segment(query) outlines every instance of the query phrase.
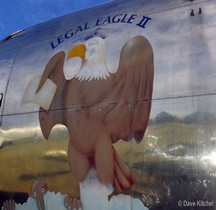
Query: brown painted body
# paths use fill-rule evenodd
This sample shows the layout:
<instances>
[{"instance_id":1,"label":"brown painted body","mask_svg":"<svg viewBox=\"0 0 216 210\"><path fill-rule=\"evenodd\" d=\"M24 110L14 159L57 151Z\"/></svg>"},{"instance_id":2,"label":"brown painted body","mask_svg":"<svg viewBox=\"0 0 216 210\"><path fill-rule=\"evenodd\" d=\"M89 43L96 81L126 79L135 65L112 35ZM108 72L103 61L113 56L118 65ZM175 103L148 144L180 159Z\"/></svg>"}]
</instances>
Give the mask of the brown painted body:
<instances>
[{"instance_id":1,"label":"brown painted body","mask_svg":"<svg viewBox=\"0 0 216 210\"><path fill-rule=\"evenodd\" d=\"M110 75L108 79L102 80L81 81L75 78L68 81L64 80L63 70L65 55L64 51L57 53L49 62L46 67L40 83L38 89L39 90L47 78L51 79L58 87L49 111L46 111L41 108L39 116L42 132L47 139L53 126L58 123L63 124L68 128L70 139L68 149L68 155L70 167L76 178L81 181L85 178L90 168L95 167L100 181L105 184L113 183L118 190L127 189L131 187L135 180L135 178L125 164L117 157L116 152L112 144L121 139L127 141L134 139L139 142L142 138L146 129L150 113L153 84L153 54L152 49L148 41L143 36L137 36L128 41L123 47L121 52L119 66L117 72Z\"/></svg>"},{"instance_id":2,"label":"brown painted body","mask_svg":"<svg viewBox=\"0 0 216 210\"><path fill-rule=\"evenodd\" d=\"M42 181L37 180L37 182L36 180L32 186L31 190L29 194L30 196L36 199L38 207L39 210L45 210L45 205L43 195L44 197L44 195L47 191L47 184L45 183L40 182Z\"/></svg>"}]
</instances>

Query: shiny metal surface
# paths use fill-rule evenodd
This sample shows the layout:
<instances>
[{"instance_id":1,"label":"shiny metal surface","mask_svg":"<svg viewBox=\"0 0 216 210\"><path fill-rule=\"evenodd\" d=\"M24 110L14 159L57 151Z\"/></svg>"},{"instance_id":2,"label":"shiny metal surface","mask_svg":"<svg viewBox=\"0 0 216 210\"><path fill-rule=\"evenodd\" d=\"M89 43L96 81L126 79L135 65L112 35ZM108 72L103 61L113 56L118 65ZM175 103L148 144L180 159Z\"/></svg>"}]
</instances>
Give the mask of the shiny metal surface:
<instances>
[{"instance_id":1,"label":"shiny metal surface","mask_svg":"<svg viewBox=\"0 0 216 210\"><path fill-rule=\"evenodd\" d=\"M68 130L60 124L55 127L48 141L45 141L40 129L38 117L39 106L32 104L23 104L23 97L26 87L32 77L42 74L47 63L54 54L61 51L69 52L72 47L83 42L89 37L96 35L104 38L107 48L107 57L108 67L114 71L118 65L120 51L124 43L131 37L138 35L144 35L151 43L154 53L154 84L151 113L147 131L141 143L137 145L134 141L127 143L121 141L114 145L116 149L126 162L138 175L137 183L130 193L138 195L149 209L179 209L178 201L186 201L195 202L199 200L214 201L214 206L205 209L216 209L215 197L216 181L216 84L215 80L216 74L215 68L216 64L216 26L216 4L214 0L179 1L161 0L147 1L135 1L127 2L115 1L96 8L89 9L49 21L23 31L11 39L0 44L0 91L3 95L0 110L0 192L27 192L32 181L36 179L43 179L49 183L53 191L78 195L78 186L70 172L67 161ZM138 25L144 16L150 18L144 28ZM116 15L121 19L118 23L111 20ZM131 22L121 22L124 15L128 21L131 16ZM189 16L192 8L195 12L195 16ZM69 107L73 113L77 111L74 107ZM202 14L198 14L198 8L202 8ZM67 183L72 183L73 187L69 188Z\"/></svg>"}]
</instances>

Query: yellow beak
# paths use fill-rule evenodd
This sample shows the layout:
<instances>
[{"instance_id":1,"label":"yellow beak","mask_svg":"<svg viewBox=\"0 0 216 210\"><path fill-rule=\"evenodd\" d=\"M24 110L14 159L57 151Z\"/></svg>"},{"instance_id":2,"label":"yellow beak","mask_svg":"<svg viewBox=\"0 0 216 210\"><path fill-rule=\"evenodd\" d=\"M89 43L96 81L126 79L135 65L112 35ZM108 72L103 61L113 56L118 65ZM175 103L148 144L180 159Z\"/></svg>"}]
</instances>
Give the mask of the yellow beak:
<instances>
[{"instance_id":1,"label":"yellow beak","mask_svg":"<svg viewBox=\"0 0 216 210\"><path fill-rule=\"evenodd\" d=\"M86 47L84 44L79 44L81 45L78 45L71 49L67 56L67 60L68 60L73 57L81 57L84 61L85 57Z\"/></svg>"}]
</instances>

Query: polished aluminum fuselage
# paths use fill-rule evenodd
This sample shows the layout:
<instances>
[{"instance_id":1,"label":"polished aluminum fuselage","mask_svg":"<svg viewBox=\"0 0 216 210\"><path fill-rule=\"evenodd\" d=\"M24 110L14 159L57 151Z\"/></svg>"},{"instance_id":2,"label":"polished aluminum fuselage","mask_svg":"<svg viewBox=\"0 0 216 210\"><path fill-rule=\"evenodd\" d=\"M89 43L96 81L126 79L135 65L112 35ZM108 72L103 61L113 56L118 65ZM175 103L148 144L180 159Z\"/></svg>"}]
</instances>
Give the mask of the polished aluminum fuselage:
<instances>
[{"instance_id":1,"label":"polished aluminum fuselage","mask_svg":"<svg viewBox=\"0 0 216 210\"><path fill-rule=\"evenodd\" d=\"M214 0L181 1L168 0L164 1L157 0L153 1L137 0L127 2L115 1L96 7L77 12L36 25L0 42L0 192L27 192L29 183L36 179L45 179L52 183L57 180L58 184L53 185L53 190L65 193L77 191L77 186L69 190L65 180L73 181L67 165L67 153L68 131L63 125L56 125L48 141L45 141L40 129L38 117L39 107L34 104L23 104L23 96L27 85L31 78L42 74L47 63L54 54L61 51L68 52L73 46L83 42L90 37L99 36L106 40L107 50L107 61L109 68L114 69L118 68L119 55L123 45L130 37L141 35L147 38L151 44L154 52L154 81L151 113L147 131L143 140L138 146L133 141L126 144L120 142L115 145L124 159L138 174L138 182L134 190L141 192L145 198L146 203L153 207L169 202L172 207L180 200L192 199L188 201L203 200L201 199L212 201L215 194L216 180L216 59L216 4ZM193 9L194 16L190 14Z\"/></svg>"}]
</instances>

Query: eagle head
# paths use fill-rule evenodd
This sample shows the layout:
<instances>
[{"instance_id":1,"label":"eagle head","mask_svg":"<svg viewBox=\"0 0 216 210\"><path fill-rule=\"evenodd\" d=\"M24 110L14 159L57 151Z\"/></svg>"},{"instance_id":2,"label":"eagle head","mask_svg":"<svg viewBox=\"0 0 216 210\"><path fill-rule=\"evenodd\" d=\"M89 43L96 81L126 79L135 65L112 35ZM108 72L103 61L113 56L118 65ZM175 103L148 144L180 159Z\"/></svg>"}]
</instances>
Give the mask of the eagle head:
<instances>
[{"instance_id":1,"label":"eagle head","mask_svg":"<svg viewBox=\"0 0 216 210\"><path fill-rule=\"evenodd\" d=\"M93 79L105 79L110 76L109 75L109 70L107 69L106 52L106 47L104 39L100 37L94 37L90 39L89 39L84 43L78 45L72 48L67 55L67 61L64 70L64 74L66 79L68 80L74 78L74 77L79 79L80 80L89 80L89 81Z\"/></svg>"}]
</instances>

